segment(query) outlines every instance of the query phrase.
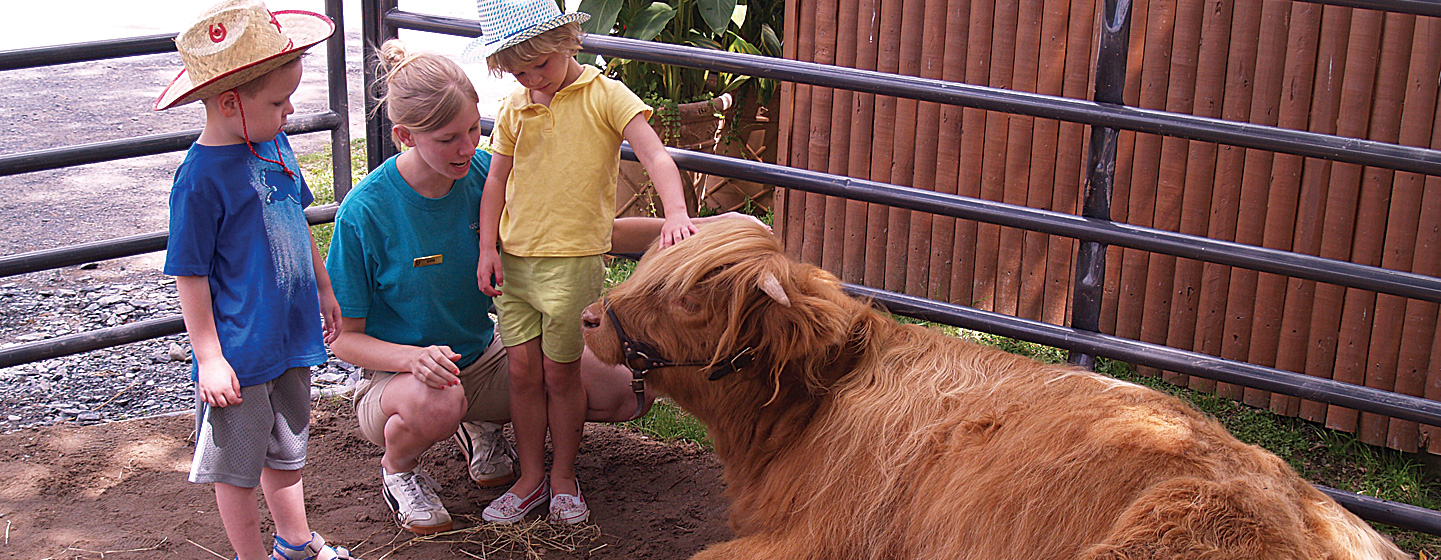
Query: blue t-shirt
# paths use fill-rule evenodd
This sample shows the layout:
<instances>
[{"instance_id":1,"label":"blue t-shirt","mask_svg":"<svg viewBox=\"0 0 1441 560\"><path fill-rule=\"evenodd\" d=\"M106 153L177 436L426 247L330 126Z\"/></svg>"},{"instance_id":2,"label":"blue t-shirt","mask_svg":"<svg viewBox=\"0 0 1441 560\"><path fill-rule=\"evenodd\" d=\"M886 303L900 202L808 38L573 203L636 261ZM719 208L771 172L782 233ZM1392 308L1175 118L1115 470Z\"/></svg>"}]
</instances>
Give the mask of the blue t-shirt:
<instances>
[{"instance_id":1,"label":"blue t-shirt","mask_svg":"<svg viewBox=\"0 0 1441 560\"><path fill-rule=\"evenodd\" d=\"M233 368L242 387L264 383L279 377L286 369L324 363L326 359L309 229L303 211L314 199L299 172L299 166L284 134L269 142L254 145L257 154L282 161L296 174L292 179L278 165L259 160L245 143L222 146L192 145L176 173L170 197L170 224L164 274L176 276L208 276L215 324L223 355ZM198 377L198 363L192 363L192 381Z\"/></svg>"},{"instance_id":2,"label":"blue t-shirt","mask_svg":"<svg viewBox=\"0 0 1441 560\"><path fill-rule=\"evenodd\" d=\"M417 346L445 345L463 356L459 364L462 368L477 359L491 343L494 325L487 314L492 300L478 289L476 273L478 262L478 209L490 162L490 153L477 149L467 176L455 182L450 192L439 198L422 197L400 176L394 156L364 178L345 198L336 216L336 224L326 264L343 317L366 318L366 334L386 342Z\"/></svg>"}]
</instances>

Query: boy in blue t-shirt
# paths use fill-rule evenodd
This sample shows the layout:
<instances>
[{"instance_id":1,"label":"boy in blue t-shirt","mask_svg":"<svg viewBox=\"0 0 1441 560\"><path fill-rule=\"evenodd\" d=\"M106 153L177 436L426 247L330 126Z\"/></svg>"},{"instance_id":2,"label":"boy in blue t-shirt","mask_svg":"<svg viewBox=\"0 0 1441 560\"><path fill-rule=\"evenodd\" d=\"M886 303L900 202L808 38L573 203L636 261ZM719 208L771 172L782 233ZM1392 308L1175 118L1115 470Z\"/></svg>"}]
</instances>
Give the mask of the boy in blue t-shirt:
<instances>
[{"instance_id":1,"label":"boy in blue t-shirt","mask_svg":"<svg viewBox=\"0 0 1441 560\"><path fill-rule=\"evenodd\" d=\"M274 558L331 560L350 557L345 548L332 548L309 529L305 515L301 475L308 438L310 367L326 361L325 346L338 333L339 309L303 211L313 201L282 128L293 109L289 99L301 80L300 54L332 33L335 25L325 16L296 10L271 14L259 0L227 0L210 8L175 41L186 69L168 86L154 106L157 111L203 99L206 117L204 128L177 171L170 199L171 211L165 273L174 276L194 357L191 377L196 383L197 441L189 481L214 484L220 516L237 559L266 558L254 491L261 486L275 525Z\"/></svg>"}]
</instances>

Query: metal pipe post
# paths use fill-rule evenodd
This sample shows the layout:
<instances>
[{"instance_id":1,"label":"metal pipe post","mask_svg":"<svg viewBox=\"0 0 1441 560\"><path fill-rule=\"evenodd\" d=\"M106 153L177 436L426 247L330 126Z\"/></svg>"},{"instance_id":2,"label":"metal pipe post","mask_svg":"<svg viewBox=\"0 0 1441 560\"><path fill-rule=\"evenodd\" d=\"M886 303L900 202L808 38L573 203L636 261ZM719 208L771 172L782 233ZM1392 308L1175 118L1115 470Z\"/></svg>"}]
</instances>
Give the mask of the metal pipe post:
<instances>
[{"instance_id":1,"label":"metal pipe post","mask_svg":"<svg viewBox=\"0 0 1441 560\"><path fill-rule=\"evenodd\" d=\"M376 94L377 84L380 77L378 65L380 58L378 49L384 41L398 36L398 29L386 21L386 14L397 7L397 0L362 0L363 28L362 38L363 68L363 90L366 122L367 169L372 170L376 168L397 151L390 137L391 123L383 111L378 111L379 99Z\"/></svg>"},{"instance_id":2,"label":"metal pipe post","mask_svg":"<svg viewBox=\"0 0 1441 560\"><path fill-rule=\"evenodd\" d=\"M346 73L346 50L342 0L326 0L326 10L329 17L334 21L336 32L327 42L327 66L329 102L330 111L339 116L339 121L331 131L332 161L334 196L336 202L341 201L350 188L352 181L351 174L348 95Z\"/></svg>"},{"instance_id":3,"label":"metal pipe post","mask_svg":"<svg viewBox=\"0 0 1441 560\"><path fill-rule=\"evenodd\" d=\"M1096 72L1094 99L1097 103L1123 105L1130 24L1130 0L1105 0ZM1109 221L1117 154L1118 130L1107 126L1091 125L1087 175L1082 213L1084 217ZM1106 244L1095 241L1083 241L1079 244L1075 271L1072 326L1080 330L1098 332L1106 268ZM1090 369L1094 369L1095 355L1069 352L1068 360L1073 364Z\"/></svg>"}]
</instances>

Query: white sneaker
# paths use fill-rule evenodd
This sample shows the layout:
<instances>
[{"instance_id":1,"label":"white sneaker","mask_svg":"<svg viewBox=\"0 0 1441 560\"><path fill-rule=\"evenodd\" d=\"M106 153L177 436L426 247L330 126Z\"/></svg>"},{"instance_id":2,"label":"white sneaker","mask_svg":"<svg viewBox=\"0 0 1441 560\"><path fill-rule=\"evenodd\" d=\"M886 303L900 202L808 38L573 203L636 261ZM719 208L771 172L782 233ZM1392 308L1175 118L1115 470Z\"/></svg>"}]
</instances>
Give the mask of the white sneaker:
<instances>
[{"instance_id":1,"label":"white sneaker","mask_svg":"<svg viewBox=\"0 0 1441 560\"><path fill-rule=\"evenodd\" d=\"M457 443L467 463L470 477L481 487L493 487L506 485L515 481L515 450L503 433L501 425L489 422L462 422L453 437Z\"/></svg>"},{"instance_id":2,"label":"white sneaker","mask_svg":"<svg viewBox=\"0 0 1441 560\"><path fill-rule=\"evenodd\" d=\"M394 513L396 522L403 528L417 534L425 535L452 530L453 524L452 519L436 493L440 486L428 475L418 467L410 472L387 474L382 469L383 481L383 493L386 501Z\"/></svg>"}]
</instances>

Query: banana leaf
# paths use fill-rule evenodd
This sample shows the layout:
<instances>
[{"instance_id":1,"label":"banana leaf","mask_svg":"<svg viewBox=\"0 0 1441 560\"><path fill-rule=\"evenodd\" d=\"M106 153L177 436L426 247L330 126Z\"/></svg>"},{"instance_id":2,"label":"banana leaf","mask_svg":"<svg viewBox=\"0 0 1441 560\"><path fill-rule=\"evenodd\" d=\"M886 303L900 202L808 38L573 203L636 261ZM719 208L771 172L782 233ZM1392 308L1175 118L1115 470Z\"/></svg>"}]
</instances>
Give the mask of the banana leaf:
<instances>
[{"instance_id":1,"label":"banana leaf","mask_svg":"<svg viewBox=\"0 0 1441 560\"><path fill-rule=\"evenodd\" d=\"M624 3L624 0L582 0L577 10L591 15L590 19L582 24L582 28L585 32L600 35L609 35L616 23L618 15Z\"/></svg>"},{"instance_id":2,"label":"banana leaf","mask_svg":"<svg viewBox=\"0 0 1441 560\"><path fill-rule=\"evenodd\" d=\"M767 56L778 57L782 56L782 49L781 42L774 30L769 24L763 24L761 27L762 41L765 48L765 53Z\"/></svg>"},{"instance_id":3,"label":"banana leaf","mask_svg":"<svg viewBox=\"0 0 1441 560\"><path fill-rule=\"evenodd\" d=\"M642 40L650 40L656 37L675 16L675 10L667 4L660 2L653 2L634 17L627 27L625 37Z\"/></svg>"},{"instance_id":4,"label":"banana leaf","mask_svg":"<svg viewBox=\"0 0 1441 560\"><path fill-rule=\"evenodd\" d=\"M582 24L582 30L588 33L600 35L609 35L615 26L619 12L624 4L624 0L582 0L577 10L591 15L591 18ZM577 60L583 64L595 64L598 58L595 54L582 53L577 56Z\"/></svg>"},{"instance_id":5,"label":"banana leaf","mask_svg":"<svg viewBox=\"0 0 1441 560\"><path fill-rule=\"evenodd\" d=\"M724 32L734 14L737 4L737 0L698 0L697 5L703 20L710 28L713 34L720 34Z\"/></svg>"}]
</instances>

